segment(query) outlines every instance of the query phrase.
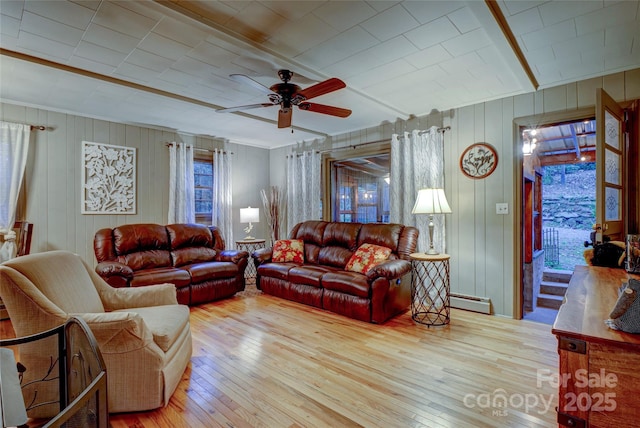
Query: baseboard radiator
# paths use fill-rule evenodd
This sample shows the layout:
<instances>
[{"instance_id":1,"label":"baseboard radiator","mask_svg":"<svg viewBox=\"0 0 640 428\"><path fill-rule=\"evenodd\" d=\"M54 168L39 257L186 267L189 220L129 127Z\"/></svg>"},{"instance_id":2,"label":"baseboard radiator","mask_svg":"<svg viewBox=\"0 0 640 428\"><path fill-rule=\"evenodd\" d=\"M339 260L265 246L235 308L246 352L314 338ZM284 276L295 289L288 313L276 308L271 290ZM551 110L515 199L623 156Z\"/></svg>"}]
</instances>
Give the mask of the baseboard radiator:
<instances>
[{"instance_id":1,"label":"baseboard radiator","mask_svg":"<svg viewBox=\"0 0 640 428\"><path fill-rule=\"evenodd\" d=\"M480 297L455 293L450 293L450 306L454 308L489 314L491 314L491 302L489 298L484 297Z\"/></svg>"}]
</instances>

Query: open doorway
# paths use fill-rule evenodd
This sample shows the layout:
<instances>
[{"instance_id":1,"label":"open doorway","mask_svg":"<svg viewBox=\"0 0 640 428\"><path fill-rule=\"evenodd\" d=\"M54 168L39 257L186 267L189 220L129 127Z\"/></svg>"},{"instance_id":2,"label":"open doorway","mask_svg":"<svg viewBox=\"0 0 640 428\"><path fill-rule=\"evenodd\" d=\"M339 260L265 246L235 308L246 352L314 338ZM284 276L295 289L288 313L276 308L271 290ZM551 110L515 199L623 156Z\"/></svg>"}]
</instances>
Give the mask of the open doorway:
<instances>
[{"instance_id":1,"label":"open doorway","mask_svg":"<svg viewBox=\"0 0 640 428\"><path fill-rule=\"evenodd\" d=\"M522 228L523 236L523 318L551 324L555 318L575 266L585 264L584 251L590 240L590 234L595 220L596 198L596 153L595 118L584 119L541 126L534 129L522 128L521 133L524 156L523 171L523 193L524 199Z\"/></svg>"},{"instance_id":2,"label":"open doorway","mask_svg":"<svg viewBox=\"0 0 640 428\"><path fill-rule=\"evenodd\" d=\"M550 270L573 271L576 265L585 265L584 254L584 248L592 244L590 240L590 234L596 221L595 213L596 193L596 167L595 162L584 162L576 164L551 165L543 167L544 172L542 184L543 247L545 259L545 269Z\"/></svg>"}]
</instances>

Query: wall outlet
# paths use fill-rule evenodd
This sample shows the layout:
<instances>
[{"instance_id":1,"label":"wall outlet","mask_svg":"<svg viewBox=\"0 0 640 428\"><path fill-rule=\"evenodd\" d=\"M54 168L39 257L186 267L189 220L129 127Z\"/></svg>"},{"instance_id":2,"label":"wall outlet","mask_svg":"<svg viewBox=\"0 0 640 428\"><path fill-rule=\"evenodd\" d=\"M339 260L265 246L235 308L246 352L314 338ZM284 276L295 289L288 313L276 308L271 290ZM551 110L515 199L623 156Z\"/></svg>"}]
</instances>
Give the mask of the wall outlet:
<instances>
[{"instance_id":1,"label":"wall outlet","mask_svg":"<svg viewBox=\"0 0 640 428\"><path fill-rule=\"evenodd\" d=\"M509 214L508 203L496 203L496 214L501 215L507 215Z\"/></svg>"}]
</instances>

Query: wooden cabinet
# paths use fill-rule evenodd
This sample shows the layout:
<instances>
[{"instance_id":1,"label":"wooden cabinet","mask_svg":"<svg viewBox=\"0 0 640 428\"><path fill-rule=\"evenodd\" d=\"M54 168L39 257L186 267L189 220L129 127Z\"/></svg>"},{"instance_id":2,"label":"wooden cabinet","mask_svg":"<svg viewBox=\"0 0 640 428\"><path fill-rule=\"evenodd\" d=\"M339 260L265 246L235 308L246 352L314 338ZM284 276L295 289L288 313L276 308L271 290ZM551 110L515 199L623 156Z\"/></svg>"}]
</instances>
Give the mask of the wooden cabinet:
<instances>
[{"instance_id":1,"label":"wooden cabinet","mask_svg":"<svg viewBox=\"0 0 640 428\"><path fill-rule=\"evenodd\" d=\"M640 419L640 335L626 333L610 329L604 322L615 305L620 287L631 278L640 279L639 275L632 275L621 269L598 267L577 266L567 290L565 301L560 309L552 329L553 334L558 337L559 373L553 380L559 386L558 409L558 422L560 426L577 427L637 427Z\"/></svg>"}]
</instances>

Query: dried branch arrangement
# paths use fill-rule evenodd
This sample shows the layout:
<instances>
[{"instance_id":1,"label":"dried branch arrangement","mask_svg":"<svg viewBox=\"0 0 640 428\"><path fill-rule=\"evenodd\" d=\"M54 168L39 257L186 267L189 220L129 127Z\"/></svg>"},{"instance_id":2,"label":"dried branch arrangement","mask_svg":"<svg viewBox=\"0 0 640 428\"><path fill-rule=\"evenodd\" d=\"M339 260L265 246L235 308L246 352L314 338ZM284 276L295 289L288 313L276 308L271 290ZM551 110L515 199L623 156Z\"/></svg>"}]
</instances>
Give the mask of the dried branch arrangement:
<instances>
[{"instance_id":1,"label":"dried branch arrangement","mask_svg":"<svg viewBox=\"0 0 640 428\"><path fill-rule=\"evenodd\" d=\"M270 228L270 232L271 246L277 240L279 239L280 233L281 219L284 214L286 203L286 195L280 187L276 186L271 186L268 190L262 189L260 192L264 208L265 215Z\"/></svg>"}]
</instances>

